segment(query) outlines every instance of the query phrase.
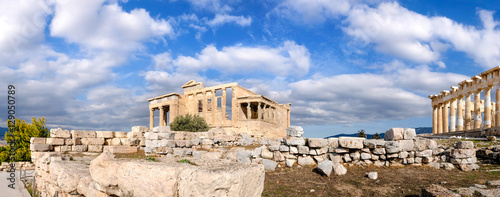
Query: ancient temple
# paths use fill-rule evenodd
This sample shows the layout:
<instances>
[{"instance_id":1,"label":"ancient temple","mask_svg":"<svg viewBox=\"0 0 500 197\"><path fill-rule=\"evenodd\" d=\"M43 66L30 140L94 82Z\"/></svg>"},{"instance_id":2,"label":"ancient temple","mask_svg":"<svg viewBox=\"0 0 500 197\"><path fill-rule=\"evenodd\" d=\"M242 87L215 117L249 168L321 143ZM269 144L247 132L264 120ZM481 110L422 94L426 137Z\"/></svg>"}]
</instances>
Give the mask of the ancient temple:
<instances>
[{"instance_id":1,"label":"ancient temple","mask_svg":"<svg viewBox=\"0 0 500 197\"><path fill-rule=\"evenodd\" d=\"M271 137L282 137L286 136L286 129L290 124L290 103L280 104L265 96L256 94L251 91L240 86L236 83L231 83L205 88L202 82L196 82L193 79L182 86L185 94L172 93L148 99L150 114L150 128L155 127L155 111L159 110L158 126L166 126L178 116L188 114L197 114L204 118L211 128L219 127L228 130L232 130L238 133L246 133L254 136Z\"/></svg>"}]
</instances>

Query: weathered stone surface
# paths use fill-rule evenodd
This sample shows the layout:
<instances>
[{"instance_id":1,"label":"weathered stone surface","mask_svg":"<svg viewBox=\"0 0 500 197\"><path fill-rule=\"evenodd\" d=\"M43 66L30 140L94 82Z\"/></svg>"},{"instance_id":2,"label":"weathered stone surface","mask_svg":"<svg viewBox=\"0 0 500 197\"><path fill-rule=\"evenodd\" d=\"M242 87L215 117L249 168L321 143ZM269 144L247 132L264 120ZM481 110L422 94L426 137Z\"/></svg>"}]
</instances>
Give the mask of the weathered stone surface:
<instances>
[{"instance_id":1,"label":"weathered stone surface","mask_svg":"<svg viewBox=\"0 0 500 197\"><path fill-rule=\"evenodd\" d=\"M73 145L72 147L72 151L75 152L86 152L88 150L88 146L86 145Z\"/></svg>"},{"instance_id":2,"label":"weathered stone surface","mask_svg":"<svg viewBox=\"0 0 500 197\"><path fill-rule=\"evenodd\" d=\"M156 126L158 127L154 127L152 130L152 132L158 133L167 132L171 132L170 126Z\"/></svg>"},{"instance_id":3,"label":"weathered stone surface","mask_svg":"<svg viewBox=\"0 0 500 197\"><path fill-rule=\"evenodd\" d=\"M304 132L302 127L300 126L289 126L286 130L287 136L296 137L300 137L302 136Z\"/></svg>"},{"instance_id":4,"label":"weathered stone surface","mask_svg":"<svg viewBox=\"0 0 500 197\"><path fill-rule=\"evenodd\" d=\"M41 152L48 151L52 150L52 145L44 144L30 144L30 150L34 152Z\"/></svg>"},{"instance_id":5,"label":"weathered stone surface","mask_svg":"<svg viewBox=\"0 0 500 197\"><path fill-rule=\"evenodd\" d=\"M274 155L273 159L276 161L280 162L285 160L285 158L283 154L279 151L274 151Z\"/></svg>"},{"instance_id":6,"label":"weathered stone surface","mask_svg":"<svg viewBox=\"0 0 500 197\"><path fill-rule=\"evenodd\" d=\"M473 149L452 149L450 155L452 158L459 159L466 158L475 157L475 155L476 151Z\"/></svg>"},{"instance_id":7,"label":"weathered stone surface","mask_svg":"<svg viewBox=\"0 0 500 197\"><path fill-rule=\"evenodd\" d=\"M360 159L361 158L363 160L368 160L372 158L371 154L367 153L361 153Z\"/></svg>"},{"instance_id":8,"label":"weathered stone surface","mask_svg":"<svg viewBox=\"0 0 500 197\"><path fill-rule=\"evenodd\" d=\"M329 160L326 160L319 163L318 164L317 168L320 173L321 174L328 177L329 176L330 176L333 169L334 162L333 164L333 162Z\"/></svg>"},{"instance_id":9,"label":"weathered stone surface","mask_svg":"<svg viewBox=\"0 0 500 197\"><path fill-rule=\"evenodd\" d=\"M366 141L365 139L363 143L366 148L374 149L375 148L381 148L385 147L385 143L387 143L383 140L373 139L367 139Z\"/></svg>"},{"instance_id":10,"label":"weathered stone surface","mask_svg":"<svg viewBox=\"0 0 500 197\"><path fill-rule=\"evenodd\" d=\"M347 170L342 164L338 163L334 163L333 168L334 174L337 175L345 175L347 172Z\"/></svg>"},{"instance_id":11,"label":"weathered stone surface","mask_svg":"<svg viewBox=\"0 0 500 197\"><path fill-rule=\"evenodd\" d=\"M350 137L339 137L339 146L344 148L353 149L362 149L363 147L363 142L365 139L366 138Z\"/></svg>"},{"instance_id":12,"label":"weathered stone surface","mask_svg":"<svg viewBox=\"0 0 500 197\"><path fill-rule=\"evenodd\" d=\"M66 146L60 146L60 152L71 152L72 150L72 146L68 145L64 145Z\"/></svg>"},{"instance_id":13,"label":"weathered stone surface","mask_svg":"<svg viewBox=\"0 0 500 197\"><path fill-rule=\"evenodd\" d=\"M62 191L68 193L75 192L79 183L81 179L90 177L89 168L85 163L66 161L51 161L49 166L50 172L50 178L55 185Z\"/></svg>"},{"instance_id":14,"label":"weathered stone surface","mask_svg":"<svg viewBox=\"0 0 500 197\"><path fill-rule=\"evenodd\" d=\"M206 153L201 155L201 159L204 160L218 160L222 158L222 152L208 152Z\"/></svg>"},{"instance_id":15,"label":"weathered stone surface","mask_svg":"<svg viewBox=\"0 0 500 197\"><path fill-rule=\"evenodd\" d=\"M298 150L298 153L301 154L309 154L309 147L305 146L297 146Z\"/></svg>"},{"instance_id":16,"label":"weathered stone surface","mask_svg":"<svg viewBox=\"0 0 500 197\"><path fill-rule=\"evenodd\" d=\"M54 138L50 137L52 138L47 138L46 140L46 144L51 145L64 145L65 143L65 139L61 138Z\"/></svg>"},{"instance_id":17,"label":"weathered stone surface","mask_svg":"<svg viewBox=\"0 0 500 197\"><path fill-rule=\"evenodd\" d=\"M339 147L338 138L329 138L327 139L328 141L328 146L334 148L335 148Z\"/></svg>"},{"instance_id":18,"label":"weathered stone surface","mask_svg":"<svg viewBox=\"0 0 500 197\"><path fill-rule=\"evenodd\" d=\"M140 142L141 141L137 138L119 138L121 142L122 145L133 146L139 146Z\"/></svg>"},{"instance_id":19,"label":"weathered stone surface","mask_svg":"<svg viewBox=\"0 0 500 197\"><path fill-rule=\"evenodd\" d=\"M376 180L378 177L378 173L376 172L369 172L367 176L369 179Z\"/></svg>"},{"instance_id":20,"label":"weathered stone surface","mask_svg":"<svg viewBox=\"0 0 500 197\"><path fill-rule=\"evenodd\" d=\"M104 145L105 141L104 138L81 138L81 141L83 145Z\"/></svg>"},{"instance_id":21,"label":"weathered stone surface","mask_svg":"<svg viewBox=\"0 0 500 197\"><path fill-rule=\"evenodd\" d=\"M72 130L71 132L72 138L94 138L96 137L96 133L95 131L81 130Z\"/></svg>"},{"instance_id":22,"label":"weathered stone surface","mask_svg":"<svg viewBox=\"0 0 500 197\"><path fill-rule=\"evenodd\" d=\"M70 138L71 136L70 132L68 130L64 130L60 128L56 128L58 129L51 129L50 132L50 137L53 138Z\"/></svg>"},{"instance_id":23,"label":"weathered stone surface","mask_svg":"<svg viewBox=\"0 0 500 197\"><path fill-rule=\"evenodd\" d=\"M30 144L46 144L46 139L48 138L42 137L31 137L30 140Z\"/></svg>"},{"instance_id":24,"label":"weathered stone surface","mask_svg":"<svg viewBox=\"0 0 500 197\"><path fill-rule=\"evenodd\" d=\"M414 145L413 140L400 140L399 143L399 147L400 151L410 151L414 150Z\"/></svg>"},{"instance_id":25,"label":"weathered stone surface","mask_svg":"<svg viewBox=\"0 0 500 197\"><path fill-rule=\"evenodd\" d=\"M237 154L237 161L243 163L249 163L247 164L251 163L250 156L251 158L251 152L247 151L238 151Z\"/></svg>"},{"instance_id":26,"label":"weathered stone surface","mask_svg":"<svg viewBox=\"0 0 500 197\"><path fill-rule=\"evenodd\" d=\"M148 127L144 126L133 126L131 129L132 132L138 132L142 133L149 132L150 130Z\"/></svg>"},{"instance_id":27,"label":"weathered stone surface","mask_svg":"<svg viewBox=\"0 0 500 197\"><path fill-rule=\"evenodd\" d=\"M319 138L309 138L308 141L308 146L312 148L319 148L324 147L328 145L328 141L327 139Z\"/></svg>"},{"instance_id":28,"label":"weathered stone surface","mask_svg":"<svg viewBox=\"0 0 500 197\"><path fill-rule=\"evenodd\" d=\"M387 141L386 144L386 150L387 154L396 153L400 151L399 141Z\"/></svg>"},{"instance_id":29,"label":"weathered stone surface","mask_svg":"<svg viewBox=\"0 0 500 197\"><path fill-rule=\"evenodd\" d=\"M386 149L384 148L377 148L372 151L374 153L372 154L382 155L386 154Z\"/></svg>"},{"instance_id":30,"label":"weathered stone surface","mask_svg":"<svg viewBox=\"0 0 500 197\"><path fill-rule=\"evenodd\" d=\"M431 185L426 187L422 189L422 196L425 197L460 197L460 195L453 192L441 186L434 184Z\"/></svg>"},{"instance_id":31,"label":"weathered stone surface","mask_svg":"<svg viewBox=\"0 0 500 197\"><path fill-rule=\"evenodd\" d=\"M170 132L158 133L150 134L150 132L148 132L144 134L146 136L147 134L151 135L150 138L155 138L155 136L157 136L156 138L160 140L174 140L175 138L175 134L174 132Z\"/></svg>"},{"instance_id":32,"label":"weathered stone surface","mask_svg":"<svg viewBox=\"0 0 500 197\"><path fill-rule=\"evenodd\" d=\"M386 131L384 136L384 140L389 141L396 141L404 139L404 129L402 128L392 128L387 131Z\"/></svg>"},{"instance_id":33,"label":"weathered stone surface","mask_svg":"<svg viewBox=\"0 0 500 197\"><path fill-rule=\"evenodd\" d=\"M301 165L314 165L316 164L313 158L309 156L299 156L298 159L298 164Z\"/></svg>"},{"instance_id":34,"label":"weathered stone surface","mask_svg":"<svg viewBox=\"0 0 500 197\"><path fill-rule=\"evenodd\" d=\"M445 169L446 170L451 170L455 169L454 165L451 163L440 163L440 167Z\"/></svg>"},{"instance_id":35,"label":"weathered stone surface","mask_svg":"<svg viewBox=\"0 0 500 197\"><path fill-rule=\"evenodd\" d=\"M305 144L305 139L300 137L286 137L285 139L285 143L286 145L295 146L299 145L304 146Z\"/></svg>"},{"instance_id":36,"label":"weathered stone surface","mask_svg":"<svg viewBox=\"0 0 500 197\"><path fill-rule=\"evenodd\" d=\"M275 171L276 165L277 167L277 162L276 162L272 160L267 159L263 159L262 162L263 166L264 164L264 169L268 171Z\"/></svg>"},{"instance_id":37,"label":"weathered stone surface","mask_svg":"<svg viewBox=\"0 0 500 197\"><path fill-rule=\"evenodd\" d=\"M272 159L274 154L272 153L274 152L269 151L268 148L264 148L263 150L262 148L261 154L262 158L267 159Z\"/></svg>"},{"instance_id":38,"label":"weathered stone surface","mask_svg":"<svg viewBox=\"0 0 500 197\"><path fill-rule=\"evenodd\" d=\"M114 138L126 138L127 136L127 132L117 131L115 131L114 134Z\"/></svg>"},{"instance_id":39,"label":"weathered stone surface","mask_svg":"<svg viewBox=\"0 0 500 197\"><path fill-rule=\"evenodd\" d=\"M294 146L290 146L290 153L293 154L298 154L298 148Z\"/></svg>"},{"instance_id":40,"label":"weathered stone surface","mask_svg":"<svg viewBox=\"0 0 500 197\"><path fill-rule=\"evenodd\" d=\"M440 167L440 163L434 162L430 162L429 165L429 167L437 169L441 168Z\"/></svg>"},{"instance_id":41,"label":"weathered stone surface","mask_svg":"<svg viewBox=\"0 0 500 197\"><path fill-rule=\"evenodd\" d=\"M138 151L137 147L129 146L104 146L104 151L109 151L111 153L134 153Z\"/></svg>"},{"instance_id":42,"label":"weathered stone surface","mask_svg":"<svg viewBox=\"0 0 500 197\"><path fill-rule=\"evenodd\" d=\"M285 145L280 145L279 147L279 151L284 152L289 152L290 150L289 146Z\"/></svg>"},{"instance_id":43,"label":"weathered stone surface","mask_svg":"<svg viewBox=\"0 0 500 197\"><path fill-rule=\"evenodd\" d=\"M414 128L405 128L404 130L403 139L408 140L413 140L416 136L416 132Z\"/></svg>"},{"instance_id":44,"label":"weathered stone surface","mask_svg":"<svg viewBox=\"0 0 500 197\"><path fill-rule=\"evenodd\" d=\"M96 137L99 138L114 138L114 132L112 131L96 131Z\"/></svg>"},{"instance_id":45,"label":"weathered stone surface","mask_svg":"<svg viewBox=\"0 0 500 197\"><path fill-rule=\"evenodd\" d=\"M103 145L88 145L88 151L91 152L102 152L103 150Z\"/></svg>"},{"instance_id":46,"label":"weathered stone surface","mask_svg":"<svg viewBox=\"0 0 500 197\"><path fill-rule=\"evenodd\" d=\"M111 144L108 145L116 146L121 145L121 138L112 138L111 140Z\"/></svg>"},{"instance_id":47,"label":"weathered stone surface","mask_svg":"<svg viewBox=\"0 0 500 197\"><path fill-rule=\"evenodd\" d=\"M287 167L293 167L293 165L298 161L295 159L286 159L286 163Z\"/></svg>"},{"instance_id":48,"label":"weathered stone surface","mask_svg":"<svg viewBox=\"0 0 500 197\"><path fill-rule=\"evenodd\" d=\"M334 152L339 154L348 153L349 151L347 149L343 148L336 148Z\"/></svg>"},{"instance_id":49,"label":"weathered stone surface","mask_svg":"<svg viewBox=\"0 0 500 197\"><path fill-rule=\"evenodd\" d=\"M141 132L137 132L131 131L133 132L127 132L127 138L140 138L144 137L144 134Z\"/></svg>"},{"instance_id":50,"label":"weathered stone surface","mask_svg":"<svg viewBox=\"0 0 500 197\"><path fill-rule=\"evenodd\" d=\"M472 141L458 141L455 147L457 149L473 149L474 147L474 145Z\"/></svg>"},{"instance_id":51,"label":"weathered stone surface","mask_svg":"<svg viewBox=\"0 0 500 197\"><path fill-rule=\"evenodd\" d=\"M432 150L424 150L426 151L422 151L416 152L416 156L419 157L431 157L432 155Z\"/></svg>"},{"instance_id":52,"label":"weathered stone surface","mask_svg":"<svg viewBox=\"0 0 500 197\"><path fill-rule=\"evenodd\" d=\"M360 153L358 152L352 152L354 153L350 153L350 155L351 159L355 161L360 159Z\"/></svg>"}]
</instances>

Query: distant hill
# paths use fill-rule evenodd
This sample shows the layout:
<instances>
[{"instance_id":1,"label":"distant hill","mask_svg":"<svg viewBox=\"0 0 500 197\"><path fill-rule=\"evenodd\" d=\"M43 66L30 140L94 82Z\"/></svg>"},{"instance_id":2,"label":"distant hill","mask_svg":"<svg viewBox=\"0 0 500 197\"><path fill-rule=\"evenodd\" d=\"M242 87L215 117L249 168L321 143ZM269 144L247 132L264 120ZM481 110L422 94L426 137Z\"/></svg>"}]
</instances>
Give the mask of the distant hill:
<instances>
[{"instance_id":1,"label":"distant hill","mask_svg":"<svg viewBox=\"0 0 500 197\"><path fill-rule=\"evenodd\" d=\"M431 133L432 133L432 127L417 127L419 128L415 128L415 130L416 134ZM357 133L352 133L354 134L340 134L326 137L324 138L328 138L347 137L357 137ZM374 134L367 134L367 139L371 139ZM385 133L385 132L379 134L383 140Z\"/></svg>"}]
</instances>

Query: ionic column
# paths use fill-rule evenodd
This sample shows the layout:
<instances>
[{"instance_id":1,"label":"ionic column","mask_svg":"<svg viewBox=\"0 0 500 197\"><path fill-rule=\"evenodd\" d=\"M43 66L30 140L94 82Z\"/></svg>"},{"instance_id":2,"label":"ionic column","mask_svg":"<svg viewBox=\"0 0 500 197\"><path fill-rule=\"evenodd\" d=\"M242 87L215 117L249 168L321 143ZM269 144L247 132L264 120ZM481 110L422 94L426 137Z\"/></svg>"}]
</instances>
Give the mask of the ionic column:
<instances>
[{"instance_id":1,"label":"ionic column","mask_svg":"<svg viewBox=\"0 0 500 197\"><path fill-rule=\"evenodd\" d=\"M448 123L449 119L448 114L448 101L446 101L443 106L443 133L447 133L449 132L448 128L449 124Z\"/></svg>"},{"instance_id":2,"label":"ionic column","mask_svg":"<svg viewBox=\"0 0 500 197\"><path fill-rule=\"evenodd\" d=\"M215 125L216 123L216 118L217 106L217 102L215 92L215 90L213 90L211 91L212 97L212 120L211 125Z\"/></svg>"},{"instance_id":3,"label":"ionic column","mask_svg":"<svg viewBox=\"0 0 500 197\"><path fill-rule=\"evenodd\" d=\"M500 127L500 84L499 82L496 86L496 100L495 98L496 102L495 117L496 122L495 126L498 127Z\"/></svg>"},{"instance_id":4,"label":"ionic column","mask_svg":"<svg viewBox=\"0 0 500 197\"><path fill-rule=\"evenodd\" d=\"M465 101L465 129L466 131L471 129L471 99L471 95L469 94L467 94L465 98L466 98Z\"/></svg>"},{"instance_id":5,"label":"ionic column","mask_svg":"<svg viewBox=\"0 0 500 197\"><path fill-rule=\"evenodd\" d=\"M432 133L434 134L437 134L438 130L438 109L437 109L438 107L437 106L433 106L433 118L432 116L433 122L433 129Z\"/></svg>"},{"instance_id":6,"label":"ionic column","mask_svg":"<svg viewBox=\"0 0 500 197\"><path fill-rule=\"evenodd\" d=\"M203 94L202 111L203 119L204 117L206 121L208 119L206 119L207 117L208 106L207 102L208 104L207 99L206 93L204 90Z\"/></svg>"},{"instance_id":7,"label":"ionic column","mask_svg":"<svg viewBox=\"0 0 500 197\"><path fill-rule=\"evenodd\" d=\"M250 121L251 117L251 111L250 104L252 103L249 103L251 102L247 103L247 119L249 119Z\"/></svg>"},{"instance_id":8,"label":"ionic column","mask_svg":"<svg viewBox=\"0 0 500 197\"><path fill-rule=\"evenodd\" d=\"M457 101L456 99L452 99L450 105L450 132L452 132L456 131L456 115Z\"/></svg>"},{"instance_id":9,"label":"ionic column","mask_svg":"<svg viewBox=\"0 0 500 197\"><path fill-rule=\"evenodd\" d=\"M437 109L438 107L438 116L437 120L438 126L437 132L438 134L443 132L443 107L442 109L443 104L438 104Z\"/></svg>"},{"instance_id":10,"label":"ionic column","mask_svg":"<svg viewBox=\"0 0 500 197\"><path fill-rule=\"evenodd\" d=\"M164 115L165 115L164 109L161 105L159 108L160 109L159 112L160 110L159 114L160 112L159 119L159 126L165 126L165 119Z\"/></svg>"},{"instance_id":11,"label":"ionic column","mask_svg":"<svg viewBox=\"0 0 500 197\"><path fill-rule=\"evenodd\" d=\"M457 110L457 129L455 130L459 131L463 131L464 127L463 123L464 123L463 115L462 110L463 112L463 101L461 95L458 99Z\"/></svg>"},{"instance_id":12,"label":"ionic column","mask_svg":"<svg viewBox=\"0 0 500 197\"><path fill-rule=\"evenodd\" d=\"M153 129L154 125L154 109L150 109L150 129Z\"/></svg>"},{"instance_id":13,"label":"ionic column","mask_svg":"<svg viewBox=\"0 0 500 197\"><path fill-rule=\"evenodd\" d=\"M485 97L484 110L484 122L485 128L491 128L492 124L491 123L492 116L491 118L491 95L491 88L493 88L489 86L485 88L484 93Z\"/></svg>"},{"instance_id":14,"label":"ionic column","mask_svg":"<svg viewBox=\"0 0 500 197\"><path fill-rule=\"evenodd\" d=\"M480 104L481 106L480 100L480 96L481 90L478 90L478 91L474 93L474 125L474 129L480 129L481 127L481 117Z\"/></svg>"}]
</instances>

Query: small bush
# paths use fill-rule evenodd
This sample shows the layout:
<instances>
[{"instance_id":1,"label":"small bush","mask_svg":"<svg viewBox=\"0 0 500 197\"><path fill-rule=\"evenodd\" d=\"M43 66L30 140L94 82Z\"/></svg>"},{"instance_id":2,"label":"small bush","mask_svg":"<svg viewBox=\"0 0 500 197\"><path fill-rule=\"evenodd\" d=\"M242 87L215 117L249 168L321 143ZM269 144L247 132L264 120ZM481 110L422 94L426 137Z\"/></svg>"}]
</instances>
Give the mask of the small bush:
<instances>
[{"instance_id":1,"label":"small bush","mask_svg":"<svg viewBox=\"0 0 500 197\"><path fill-rule=\"evenodd\" d=\"M208 125L203 118L197 115L186 114L185 116L177 116L174 120L170 125L171 130L174 131L184 131L197 132L201 132L208 131L209 128Z\"/></svg>"},{"instance_id":2,"label":"small bush","mask_svg":"<svg viewBox=\"0 0 500 197\"><path fill-rule=\"evenodd\" d=\"M359 130L357 136L357 137L361 137L365 138L368 136L364 133L366 132L362 129L363 130Z\"/></svg>"},{"instance_id":3,"label":"small bush","mask_svg":"<svg viewBox=\"0 0 500 197\"><path fill-rule=\"evenodd\" d=\"M193 163L189 160L187 159L183 159L178 162L182 163L186 163L191 164Z\"/></svg>"},{"instance_id":4,"label":"small bush","mask_svg":"<svg viewBox=\"0 0 500 197\"><path fill-rule=\"evenodd\" d=\"M381 136L377 133L373 135L371 139L381 139Z\"/></svg>"},{"instance_id":5,"label":"small bush","mask_svg":"<svg viewBox=\"0 0 500 197\"><path fill-rule=\"evenodd\" d=\"M154 157L150 156L149 156L145 159L148 161L157 161Z\"/></svg>"}]
</instances>

